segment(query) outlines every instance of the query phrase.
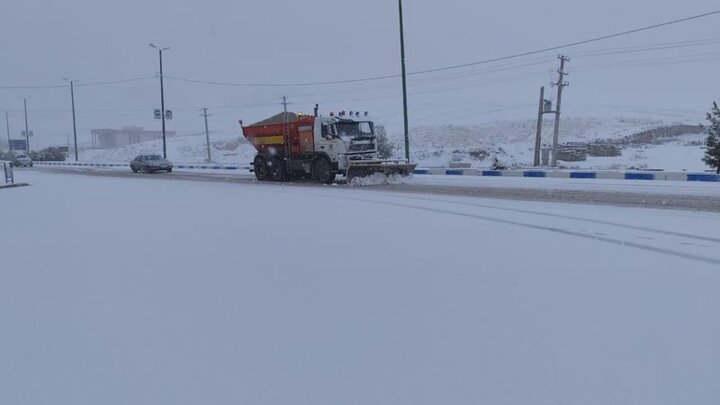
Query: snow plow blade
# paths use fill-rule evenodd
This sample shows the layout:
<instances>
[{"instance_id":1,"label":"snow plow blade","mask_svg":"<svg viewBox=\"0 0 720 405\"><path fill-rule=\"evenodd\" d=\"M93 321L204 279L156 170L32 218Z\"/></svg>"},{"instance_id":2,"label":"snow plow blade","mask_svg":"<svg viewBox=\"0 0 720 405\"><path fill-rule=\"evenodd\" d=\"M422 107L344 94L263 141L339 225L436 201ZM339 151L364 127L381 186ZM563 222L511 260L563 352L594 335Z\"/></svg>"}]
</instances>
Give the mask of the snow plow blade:
<instances>
[{"instance_id":1,"label":"snow plow blade","mask_svg":"<svg viewBox=\"0 0 720 405\"><path fill-rule=\"evenodd\" d=\"M361 161L353 162L351 161L346 172L346 181L350 182L353 178L369 176L376 173L382 173L386 175L392 175L394 174L404 176L412 174L417 164L404 161Z\"/></svg>"}]
</instances>

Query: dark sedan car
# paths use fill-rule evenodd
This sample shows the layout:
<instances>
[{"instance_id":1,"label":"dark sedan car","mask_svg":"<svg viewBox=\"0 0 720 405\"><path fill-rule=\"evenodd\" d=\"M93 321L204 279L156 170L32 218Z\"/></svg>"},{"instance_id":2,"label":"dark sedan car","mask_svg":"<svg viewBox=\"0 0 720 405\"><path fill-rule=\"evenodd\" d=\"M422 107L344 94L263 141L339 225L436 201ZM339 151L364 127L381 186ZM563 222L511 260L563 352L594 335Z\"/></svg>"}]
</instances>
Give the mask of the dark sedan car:
<instances>
[{"instance_id":1,"label":"dark sedan car","mask_svg":"<svg viewBox=\"0 0 720 405\"><path fill-rule=\"evenodd\" d=\"M138 156L130 162L130 168L135 174L139 171L150 173L158 171L167 171L168 173L172 171L173 167L171 162L159 155L141 155Z\"/></svg>"}]
</instances>

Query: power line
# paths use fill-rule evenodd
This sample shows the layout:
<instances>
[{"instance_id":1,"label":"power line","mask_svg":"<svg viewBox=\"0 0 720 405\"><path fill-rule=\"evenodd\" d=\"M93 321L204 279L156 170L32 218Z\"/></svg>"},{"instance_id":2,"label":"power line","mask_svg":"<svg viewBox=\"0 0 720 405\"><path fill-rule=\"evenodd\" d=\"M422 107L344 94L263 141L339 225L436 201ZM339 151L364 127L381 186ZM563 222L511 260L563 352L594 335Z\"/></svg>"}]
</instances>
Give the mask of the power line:
<instances>
[{"instance_id":1,"label":"power line","mask_svg":"<svg viewBox=\"0 0 720 405\"><path fill-rule=\"evenodd\" d=\"M89 108L87 109L77 109L78 112L87 113L141 113L146 114L150 108ZM278 104L274 102L269 102L265 103L233 104L227 104L208 107L216 110L231 109L247 109L259 107L273 106ZM41 109L33 109L33 113L41 113L45 114L58 113L66 113L71 112L71 109L64 108L48 109L39 108ZM193 106L186 106L173 108L174 111L193 111L197 110L197 107ZM10 113L22 113L23 109L7 109L6 111Z\"/></svg>"},{"instance_id":2,"label":"power line","mask_svg":"<svg viewBox=\"0 0 720 405\"><path fill-rule=\"evenodd\" d=\"M709 12L624 31L583 40L489 59L410 72L406 75L412 76L457 69L515 59L601 41L691 21L720 14L720 10ZM239 87L301 87L346 84L362 82L375 81L400 77L400 74L389 74L342 80L286 83L245 83L203 80L164 75L167 79L199 84ZM78 87L88 87L120 84L151 79L156 76L144 76L129 79L83 83L78 83ZM62 89L66 85L57 85L0 86L1 90L26 90L49 89ZM647 47L634 49L630 48L627 52L638 52L648 50L672 49L674 44L670 43L664 47L659 44L657 48L647 49L653 45ZM616 52L610 51L606 54L624 53L621 49ZM682 42L675 43L680 47ZM689 43L685 46L694 46Z\"/></svg>"},{"instance_id":3,"label":"power line","mask_svg":"<svg viewBox=\"0 0 720 405\"><path fill-rule=\"evenodd\" d=\"M66 86L64 85L39 85L35 86L0 86L0 89L11 90L24 90L45 89L53 89L66 88Z\"/></svg>"},{"instance_id":4,"label":"power line","mask_svg":"<svg viewBox=\"0 0 720 405\"><path fill-rule=\"evenodd\" d=\"M408 73L407 76L421 75L430 73L457 69L509 60L568 48L606 40L687 22L711 16L720 14L720 10L713 11L642 27L592 38L510 55L460 64L422 70ZM245 83L199 80L172 76L165 76L169 79L200 84L240 87L299 87L346 84L396 78L402 76L398 74L389 74L368 77L342 80L287 83Z\"/></svg>"},{"instance_id":5,"label":"power line","mask_svg":"<svg viewBox=\"0 0 720 405\"><path fill-rule=\"evenodd\" d=\"M720 51L706 53L666 56L650 58L621 60L622 61L603 63L582 65L575 68L574 71L590 71L610 69L650 65L657 66L671 65L701 61L714 60L720 55Z\"/></svg>"},{"instance_id":6,"label":"power line","mask_svg":"<svg viewBox=\"0 0 720 405\"><path fill-rule=\"evenodd\" d=\"M575 67L575 72L590 72L606 70L630 69L638 67L668 65L719 60L720 52L711 52L709 53L677 55L651 58L632 59L606 63L580 65ZM500 84L518 80L526 75L526 72L514 72L516 73L501 80L485 78L481 80L458 83L449 83L443 87L436 84L425 89L418 89L409 94L413 96L418 96L450 92ZM308 103L320 101L321 103L362 102L395 98L401 95L396 91L375 93L349 99L327 100L317 96L308 96L301 100ZM217 111L247 109L277 105L276 101L264 103L232 104L222 104L209 107ZM83 113L134 113L145 114L148 108L91 108L77 110ZM516 69L538 65L540 62L509 65L503 68L486 69L472 73L477 76L482 76L497 73L509 72ZM69 109L33 109L33 113L66 113L72 111ZM177 111L194 111L198 107L190 106L173 108ZM7 109L11 114L22 113L23 109ZM460 74L452 79L460 78L466 74Z\"/></svg>"},{"instance_id":7,"label":"power line","mask_svg":"<svg viewBox=\"0 0 720 405\"><path fill-rule=\"evenodd\" d=\"M646 45L637 47L613 48L582 51L574 53L575 56L583 56L587 57L602 56L635 53L656 51L663 50L683 48L701 47L704 46L715 45L720 42L720 38L713 38L715 39L710 39L690 41L684 41L667 43Z\"/></svg>"},{"instance_id":8,"label":"power line","mask_svg":"<svg viewBox=\"0 0 720 405\"><path fill-rule=\"evenodd\" d=\"M718 59L713 55L718 55L718 52L705 54L683 55L677 56L647 59L633 59L602 64L588 64L576 67L573 71L588 72L604 70L614 70L648 66L672 65L704 61L713 61ZM464 81L460 83L450 83L444 86L433 86L425 89L421 89L411 92L410 96L417 96L450 92L506 83L516 81L526 77L528 72L517 72L502 79L493 79L485 78L481 80L469 81ZM326 100L316 97L312 100L308 99L305 102L318 101L325 103L358 102L395 98L401 95L396 89L390 92L372 93L367 96L339 100ZM506 69L494 69L476 73L477 77L487 74L508 72L516 68L536 65L537 63L513 66Z\"/></svg>"},{"instance_id":9,"label":"power line","mask_svg":"<svg viewBox=\"0 0 720 405\"><path fill-rule=\"evenodd\" d=\"M87 87L98 86L111 85L120 84L139 81L153 79L157 76L144 76L128 79L119 80L111 81L94 82L84 83L80 83L75 86L77 87Z\"/></svg>"},{"instance_id":10,"label":"power line","mask_svg":"<svg viewBox=\"0 0 720 405\"><path fill-rule=\"evenodd\" d=\"M111 85L120 84L145 80L151 79L156 76L143 76L127 79L118 80L110 81L105 81L82 83L78 83L75 87L89 87ZM30 86L0 86L0 89L9 90L25 90L48 89L53 89L66 88L66 85L32 85Z\"/></svg>"},{"instance_id":11,"label":"power line","mask_svg":"<svg viewBox=\"0 0 720 405\"><path fill-rule=\"evenodd\" d=\"M583 40L536 50L490 59L462 64L455 65L415 72L412 74L423 74L427 73L460 68L489 63L511 59L564 49L577 46L606 40L645 31L686 22L714 15L720 14L720 10L710 12L701 14L643 27Z\"/></svg>"}]
</instances>

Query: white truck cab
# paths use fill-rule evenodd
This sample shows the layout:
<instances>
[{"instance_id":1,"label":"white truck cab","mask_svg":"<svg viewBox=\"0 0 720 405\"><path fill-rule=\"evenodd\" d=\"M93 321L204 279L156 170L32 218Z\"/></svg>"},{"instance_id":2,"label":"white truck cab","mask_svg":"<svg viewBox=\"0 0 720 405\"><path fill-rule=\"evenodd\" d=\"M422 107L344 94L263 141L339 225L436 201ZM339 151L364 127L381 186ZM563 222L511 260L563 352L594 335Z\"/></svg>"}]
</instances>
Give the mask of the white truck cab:
<instances>
[{"instance_id":1,"label":"white truck cab","mask_svg":"<svg viewBox=\"0 0 720 405\"><path fill-rule=\"evenodd\" d=\"M374 161L378 159L377 145L374 130L374 125L372 121L352 119L334 116L329 117L318 117L315 122L314 135L314 140L316 152L325 153L333 163L337 163L338 170L345 171L351 162L360 161Z\"/></svg>"}]
</instances>

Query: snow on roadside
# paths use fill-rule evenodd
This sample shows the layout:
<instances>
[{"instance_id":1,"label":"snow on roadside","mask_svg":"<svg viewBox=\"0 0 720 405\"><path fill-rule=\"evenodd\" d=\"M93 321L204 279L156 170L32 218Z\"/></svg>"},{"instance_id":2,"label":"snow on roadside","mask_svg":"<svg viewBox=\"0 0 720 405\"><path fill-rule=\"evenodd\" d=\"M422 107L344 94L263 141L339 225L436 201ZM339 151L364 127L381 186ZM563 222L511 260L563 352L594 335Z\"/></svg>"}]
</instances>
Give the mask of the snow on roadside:
<instances>
[{"instance_id":1,"label":"snow on roadside","mask_svg":"<svg viewBox=\"0 0 720 405\"><path fill-rule=\"evenodd\" d=\"M508 120L489 122L477 125L451 125L414 127L411 132L411 149L413 161L424 167L448 166L452 163L464 163L476 168L490 168L496 159L504 166L512 168L529 166L532 162L535 132L535 120ZM706 168L701 160L702 150L699 145L690 145L691 141L703 140L701 135L684 135L664 145L649 145L624 149L621 157L590 157L584 162L569 162L564 166L591 169L614 169L647 168L670 170L702 171ZM619 117L594 118L571 117L563 119L560 136L561 142L590 142L594 140L618 139L650 129L679 123L662 118L637 118ZM240 134L213 135L211 146L213 162L245 165L252 161L256 151ZM207 157L205 136L179 136L167 139L168 157L173 162L195 163L204 162ZM80 158L85 161L126 162L142 153L157 153L162 150L162 142L158 140L107 150L80 150ZM548 144L552 136L553 122L545 119L543 143ZM404 154L399 146L404 142L395 134L389 134L389 138L398 148L395 152L398 159Z\"/></svg>"},{"instance_id":2,"label":"snow on roadside","mask_svg":"<svg viewBox=\"0 0 720 405\"><path fill-rule=\"evenodd\" d=\"M490 168L496 158L504 166L512 168L527 167L532 164L536 129L536 120L507 120L489 122L477 125L438 125L413 128L410 135L412 160L424 166L448 166L452 163L465 163L477 168ZM688 119L669 120L665 118L641 117L569 117L563 119L560 132L560 143L567 143L619 139L648 130L680 124L696 124L698 120ZM671 169L703 170L704 165L698 157L699 146L692 147L684 144L696 139L698 135L679 136L677 141L669 143L679 148L674 155L672 148L658 156L651 152L646 156L633 149L625 149L621 158L589 158L587 162L570 162L568 166L599 169L613 168L645 167ZM543 128L543 145L551 144L554 121L546 118ZM403 141L397 133L389 137L395 145L402 145ZM647 145L647 149L652 150L664 145ZM400 148L395 151L398 158L403 156ZM679 155L692 155L687 158Z\"/></svg>"},{"instance_id":3,"label":"snow on roadside","mask_svg":"<svg viewBox=\"0 0 720 405\"><path fill-rule=\"evenodd\" d=\"M252 161L256 151L245 139L238 135L215 135L215 139L211 139L211 155L213 163L246 164ZM83 149L79 151L80 161L105 162L128 162L139 154L162 153L162 140L155 140L109 149ZM179 136L168 138L166 143L168 159L174 162L197 163L206 162L207 156L207 148L204 136Z\"/></svg>"},{"instance_id":4,"label":"snow on roadside","mask_svg":"<svg viewBox=\"0 0 720 405\"><path fill-rule=\"evenodd\" d=\"M648 145L633 147L628 147L622 150L622 156L612 157L588 157L587 161L581 162L565 162L562 167L601 170L655 169L661 169L667 171L677 171L702 172L709 169L702 160L705 151L702 146L705 136L701 134L693 134L681 136L667 143L656 145Z\"/></svg>"},{"instance_id":5,"label":"snow on roadside","mask_svg":"<svg viewBox=\"0 0 720 405\"><path fill-rule=\"evenodd\" d=\"M381 173L375 173L368 176L360 177L356 177L351 180L350 185L353 186L371 186L393 184L406 184L412 182L412 175L406 176L395 174L388 175Z\"/></svg>"}]
</instances>

